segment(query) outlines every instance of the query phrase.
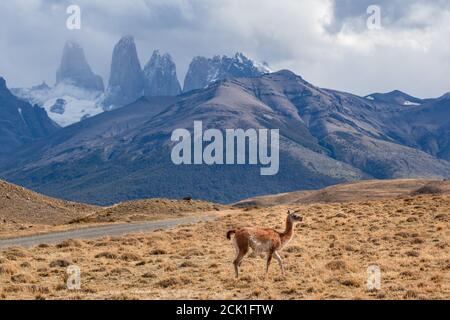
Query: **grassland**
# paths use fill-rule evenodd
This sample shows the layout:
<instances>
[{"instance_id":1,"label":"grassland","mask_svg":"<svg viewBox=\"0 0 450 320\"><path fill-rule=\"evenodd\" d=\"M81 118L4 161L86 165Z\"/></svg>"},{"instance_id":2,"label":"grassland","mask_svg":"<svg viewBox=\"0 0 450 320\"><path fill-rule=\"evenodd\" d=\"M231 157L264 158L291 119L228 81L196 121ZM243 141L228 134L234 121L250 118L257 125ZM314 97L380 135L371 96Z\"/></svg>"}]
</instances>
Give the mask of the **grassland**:
<instances>
[{"instance_id":1,"label":"grassland","mask_svg":"<svg viewBox=\"0 0 450 320\"><path fill-rule=\"evenodd\" d=\"M450 299L450 293L450 220L450 195L436 194L340 203L279 205L265 208L219 209L217 221L180 227L170 230L85 241L72 240L55 245L42 245L31 249L11 248L0 252L0 299L303 299ZM296 235L282 254L288 275L283 278L277 264L273 262L268 279L264 279L264 260L258 256L249 256L243 261L241 277L235 280L231 262L234 257L234 248L224 235L229 228L253 225L283 229L287 208L300 210L305 220L296 227ZM367 266L377 264L382 270L381 290L369 292L366 287ZM74 264L81 268L81 290L68 290L66 286L66 267Z\"/></svg>"}]
</instances>

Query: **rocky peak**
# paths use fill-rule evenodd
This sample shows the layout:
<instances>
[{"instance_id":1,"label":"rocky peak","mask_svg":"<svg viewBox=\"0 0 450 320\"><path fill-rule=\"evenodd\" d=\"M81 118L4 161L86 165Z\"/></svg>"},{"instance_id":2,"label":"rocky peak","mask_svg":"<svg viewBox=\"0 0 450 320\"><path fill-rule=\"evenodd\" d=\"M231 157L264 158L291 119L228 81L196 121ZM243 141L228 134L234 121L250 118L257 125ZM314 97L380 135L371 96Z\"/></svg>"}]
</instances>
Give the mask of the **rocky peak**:
<instances>
[{"instance_id":1,"label":"rocky peak","mask_svg":"<svg viewBox=\"0 0 450 320\"><path fill-rule=\"evenodd\" d=\"M242 53L238 52L231 58L224 56L222 57L221 66L223 68L223 72L232 77L255 77L263 74L264 72L256 67L254 61L250 59Z\"/></svg>"},{"instance_id":2,"label":"rocky peak","mask_svg":"<svg viewBox=\"0 0 450 320\"><path fill-rule=\"evenodd\" d=\"M92 91L104 91L104 85L101 77L93 73L86 59L83 48L78 43L74 42L68 41L64 48L60 66L56 74L56 85L63 83L73 85L73 86Z\"/></svg>"},{"instance_id":3,"label":"rocky peak","mask_svg":"<svg viewBox=\"0 0 450 320\"><path fill-rule=\"evenodd\" d=\"M113 51L109 84L103 103L105 109L108 110L120 107L135 101L143 95L144 83L144 77L139 60L133 36L123 36L115 46Z\"/></svg>"},{"instance_id":4,"label":"rocky peak","mask_svg":"<svg viewBox=\"0 0 450 320\"><path fill-rule=\"evenodd\" d=\"M144 92L146 96L174 96L181 93L181 87L178 80L176 70L176 66L170 54L166 53L162 55L159 50L155 50L152 55L149 61L144 68L143 72L145 81Z\"/></svg>"},{"instance_id":5,"label":"rocky peak","mask_svg":"<svg viewBox=\"0 0 450 320\"><path fill-rule=\"evenodd\" d=\"M197 57L194 58L191 63L185 79L184 88L185 92L197 89L203 88L216 81L226 79L240 77L256 77L271 72L267 63L259 63L255 62L242 53L238 52L233 57L223 56L214 56L213 58Z\"/></svg>"}]
</instances>

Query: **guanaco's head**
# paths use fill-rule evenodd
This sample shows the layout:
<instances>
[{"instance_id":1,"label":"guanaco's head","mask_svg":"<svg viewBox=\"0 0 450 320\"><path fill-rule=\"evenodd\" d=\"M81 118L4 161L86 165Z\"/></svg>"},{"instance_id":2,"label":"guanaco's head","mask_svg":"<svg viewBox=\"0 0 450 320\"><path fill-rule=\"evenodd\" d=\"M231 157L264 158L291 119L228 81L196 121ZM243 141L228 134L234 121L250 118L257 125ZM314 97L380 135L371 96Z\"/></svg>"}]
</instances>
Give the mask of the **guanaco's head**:
<instances>
[{"instance_id":1,"label":"guanaco's head","mask_svg":"<svg viewBox=\"0 0 450 320\"><path fill-rule=\"evenodd\" d=\"M288 210L288 219L293 223L297 222L301 222L303 219L304 218L296 213L298 212L293 212L290 210Z\"/></svg>"}]
</instances>

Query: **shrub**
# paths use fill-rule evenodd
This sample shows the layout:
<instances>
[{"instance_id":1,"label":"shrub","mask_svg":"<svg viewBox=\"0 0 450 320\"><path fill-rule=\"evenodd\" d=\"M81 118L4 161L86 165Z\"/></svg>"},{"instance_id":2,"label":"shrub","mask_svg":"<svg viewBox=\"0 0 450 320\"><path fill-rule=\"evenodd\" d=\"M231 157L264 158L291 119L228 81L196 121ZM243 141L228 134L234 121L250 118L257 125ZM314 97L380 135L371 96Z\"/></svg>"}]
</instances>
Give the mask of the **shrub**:
<instances>
[{"instance_id":1,"label":"shrub","mask_svg":"<svg viewBox=\"0 0 450 320\"><path fill-rule=\"evenodd\" d=\"M97 258L103 258L112 259L116 259L118 258L117 254L110 252L103 252L98 254L94 257Z\"/></svg>"},{"instance_id":2,"label":"shrub","mask_svg":"<svg viewBox=\"0 0 450 320\"><path fill-rule=\"evenodd\" d=\"M50 263L50 266L51 268L56 267L68 267L70 264L71 263L66 260L61 259L55 260Z\"/></svg>"},{"instance_id":3,"label":"shrub","mask_svg":"<svg viewBox=\"0 0 450 320\"><path fill-rule=\"evenodd\" d=\"M427 185L418 189L413 192L413 195L433 195L442 194L442 189L439 188L435 186Z\"/></svg>"},{"instance_id":4,"label":"shrub","mask_svg":"<svg viewBox=\"0 0 450 320\"><path fill-rule=\"evenodd\" d=\"M346 269L346 265L344 261L340 260L335 260L330 262L325 265L326 268L334 271L337 270L344 270Z\"/></svg>"},{"instance_id":5,"label":"shrub","mask_svg":"<svg viewBox=\"0 0 450 320\"><path fill-rule=\"evenodd\" d=\"M137 261L141 260L141 257L139 255L132 253L125 253L123 254L122 254L120 258L125 261Z\"/></svg>"},{"instance_id":6,"label":"shrub","mask_svg":"<svg viewBox=\"0 0 450 320\"><path fill-rule=\"evenodd\" d=\"M153 255L162 255L167 254L167 251L163 249L155 249L151 251L150 254Z\"/></svg>"}]
</instances>

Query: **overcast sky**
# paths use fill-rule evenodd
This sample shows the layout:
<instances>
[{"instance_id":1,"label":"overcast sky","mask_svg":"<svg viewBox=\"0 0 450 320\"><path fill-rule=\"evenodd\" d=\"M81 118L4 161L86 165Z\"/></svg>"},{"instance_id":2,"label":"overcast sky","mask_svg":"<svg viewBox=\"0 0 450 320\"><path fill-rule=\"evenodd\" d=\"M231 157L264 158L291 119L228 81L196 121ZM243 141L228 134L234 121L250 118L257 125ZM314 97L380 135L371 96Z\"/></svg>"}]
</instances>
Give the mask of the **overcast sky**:
<instances>
[{"instance_id":1,"label":"overcast sky","mask_svg":"<svg viewBox=\"0 0 450 320\"><path fill-rule=\"evenodd\" d=\"M267 61L274 70L289 69L316 85L364 95L374 92L384 92L399 89L419 97L437 97L450 90L450 0L208 0L31 0L0 1L0 75L6 78L10 87L21 87L34 85L44 81L53 84L65 41L72 40L79 42L84 48L88 61L95 73L102 75L107 85L112 49L121 36L129 34L135 37L141 64L145 65L154 49L170 52L177 64L179 79L183 80L190 61L196 55L232 54L239 50L258 60ZM66 25L66 8L71 4L80 5L82 12L81 30L67 30ZM368 6L374 4L381 8L381 30L370 30L366 24Z\"/></svg>"}]
</instances>

